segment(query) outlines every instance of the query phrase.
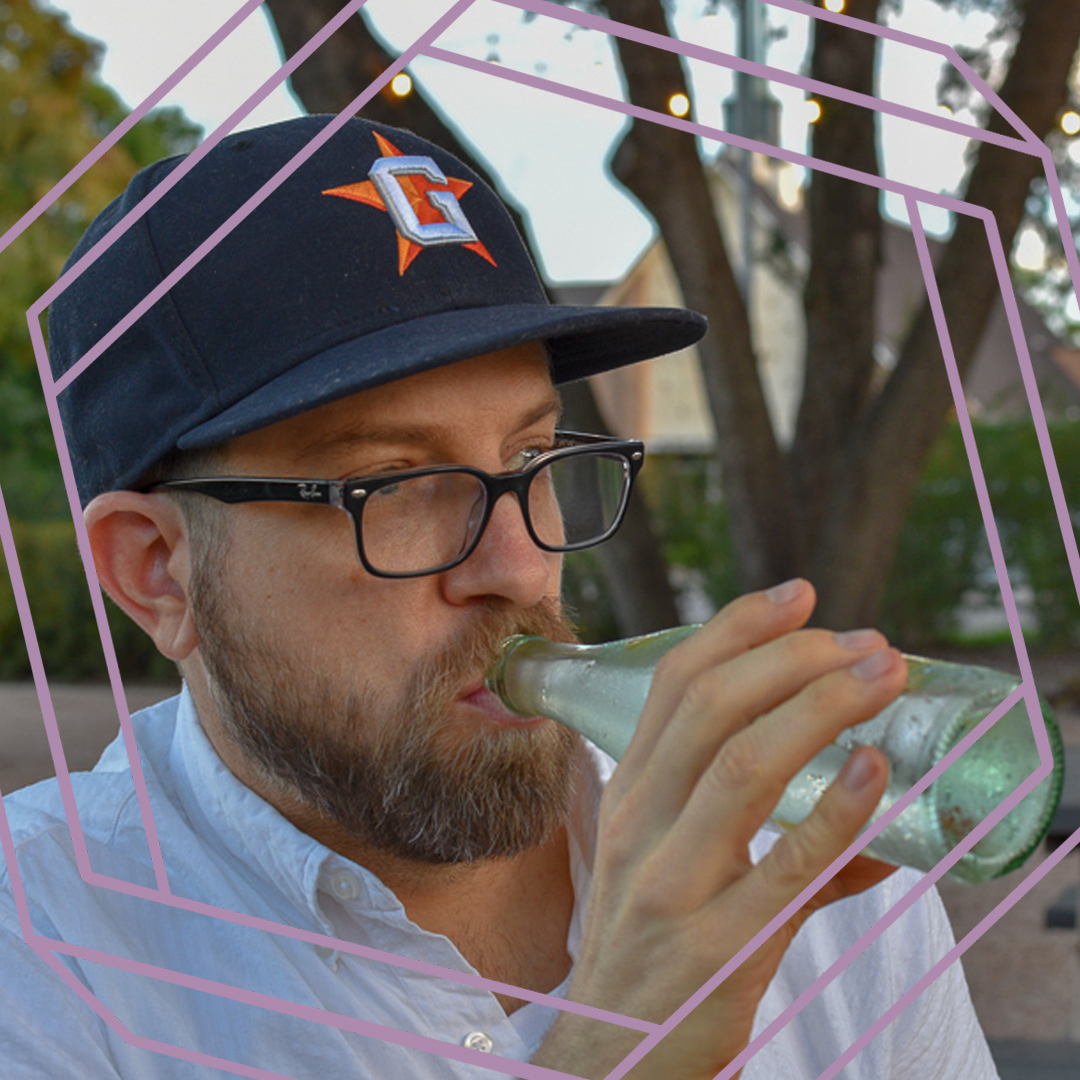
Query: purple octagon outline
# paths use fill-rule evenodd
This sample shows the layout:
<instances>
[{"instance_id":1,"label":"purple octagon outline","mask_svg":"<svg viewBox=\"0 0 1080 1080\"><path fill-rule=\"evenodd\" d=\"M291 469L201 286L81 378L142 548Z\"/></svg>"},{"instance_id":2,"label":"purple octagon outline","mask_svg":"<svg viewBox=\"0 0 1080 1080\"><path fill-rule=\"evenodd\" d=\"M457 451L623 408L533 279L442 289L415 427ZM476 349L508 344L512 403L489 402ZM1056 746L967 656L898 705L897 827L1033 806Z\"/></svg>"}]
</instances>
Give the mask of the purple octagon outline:
<instances>
[{"instance_id":1,"label":"purple octagon outline","mask_svg":"<svg viewBox=\"0 0 1080 1080\"><path fill-rule=\"evenodd\" d=\"M0 531L77 860L84 882L645 1031L647 1038L608 1077L621 1076L1022 695L1040 751L1041 765L946 859L900 901L717 1076L726 1080L867 947L1051 769L1048 739L1040 721L1037 696L945 325L918 211L918 202L934 203L984 220L1075 584L1080 581L1080 562L1031 369L1006 261L992 215L947 197L842 169L693 123L461 56L436 47L433 42L474 0L458 0L339 116L337 126L419 54L904 194L945 358L1024 682L871 830L861 838L664 1024L652 1024L185 900L170 893L57 411L55 397L166 289L337 129L329 128L206 241L184 266L122 321L61 380L52 381L37 318L58 292L165 190L158 188L28 311L29 322L122 729L147 833L158 889L149 889L98 874L91 870L4 503L0 492ZM59 952L526 1078L568 1075L43 938L33 931L6 816L0 803L0 834L26 943L128 1043L255 1078L280 1075L143 1038L128 1030L55 958ZM761 0L812 17L850 25L869 33L940 53L957 67L1022 134L1020 138L989 134L965 124L843 90L686 42L655 35L539 0L496 1L850 101L1042 157L1059 226L1067 238L1063 201L1048 148L1021 123L950 48L884 27L876 27L795 0ZM829 1080L1080 841L1080 831L1029 876L846 1051L817 1080ZM0 252L259 5L249 0L107 138L0 239ZM191 154L188 169L365 1L353 0ZM1074 288L1080 281L1075 248L1065 241Z\"/></svg>"}]
</instances>

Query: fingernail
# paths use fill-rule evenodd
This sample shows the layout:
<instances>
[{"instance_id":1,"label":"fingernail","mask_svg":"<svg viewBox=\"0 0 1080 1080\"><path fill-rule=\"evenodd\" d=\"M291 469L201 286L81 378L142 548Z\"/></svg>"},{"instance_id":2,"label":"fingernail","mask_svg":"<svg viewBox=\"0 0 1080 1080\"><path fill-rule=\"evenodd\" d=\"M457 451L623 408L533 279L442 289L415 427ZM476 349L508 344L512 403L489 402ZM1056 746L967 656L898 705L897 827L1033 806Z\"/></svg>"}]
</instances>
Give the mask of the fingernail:
<instances>
[{"instance_id":1,"label":"fingernail","mask_svg":"<svg viewBox=\"0 0 1080 1080\"><path fill-rule=\"evenodd\" d=\"M834 640L842 647L854 650L862 650L881 644L881 638L878 632L872 629L860 629L834 633Z\"/></svg>"},{"instance_id":2,"label":"fingernail","mask_svg":"<svg viewBox=\"0 0 1080 1080\"><path fill-rule=\"evenodd\" d=\"M766 591L765 595L772 602L779 605L790 603L802 594L804 586L802 579L795 578L774 586Z\"/></svg>"},{"instance_id":3,"label":"fingernail","mask_svg":"<svg viewBox=\"0 0 1080 1080\"><path fill-rule=\"evenodd\" d=\"M855 751L850 755L841 772L840 781L847 790L854 792L860 791L873 782L876 772L876 764L870 753Z\"/></svg>"},{"instance_id":4,"label":"fingernail","mask_svg":"<svg viewBox=\"0 0 1080 1080\"><path fill-rule=\"evenodd\" d=\"M869 681L885 675L893 666L895 659L892 649L882 648L861 660L850 668L850 673L857 678Z\"/></svg>"}]
</instances>

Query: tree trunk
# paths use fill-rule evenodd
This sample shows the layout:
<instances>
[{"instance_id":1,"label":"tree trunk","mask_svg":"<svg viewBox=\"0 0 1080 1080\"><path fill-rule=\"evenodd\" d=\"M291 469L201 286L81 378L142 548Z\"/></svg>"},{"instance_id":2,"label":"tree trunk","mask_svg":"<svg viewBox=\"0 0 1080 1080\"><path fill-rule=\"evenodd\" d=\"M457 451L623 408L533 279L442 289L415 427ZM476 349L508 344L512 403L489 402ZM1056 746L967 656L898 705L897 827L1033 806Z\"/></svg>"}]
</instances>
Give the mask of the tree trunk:
<instances>
[{"instance_id":1,"label":"tree trunk","mask_svg":"<svg viewBox=\"0 0 1080 1080\"><path fill-rule=\"evenodd\" d=\"M817 618L836 627L863 625L876 619L897 537L924 460L953 401L928 299L914 321L896 367L881 395L864 416L846 448L844 471L832 494L830 510L815 553L813 573L821 598ZM1074 0L1030 0L1000 96L1040 138L1048 132L1068 99L1068 79L1080 34L1080 5ZM959 372L962 378L972 363L999 291L982 221L962 214L936 268L936 279ZM982 142L964 198L993 212L1005 251L1010 253L1032 181L1043 172L1041 159ZM1012 129L995 113L988 126L993 131L1008 132Z\"/></svg>"},{"instance_id":2,"label":"tree trunk","mask_svg":"<svg viewBox=\"0 0 1080 1080\"><path fill-rule=\"evenodd\" d=\"M789 464L796 503L801 552L814 551L834 488L845 467L844 448L867 402L874 367L876 279L881 259L881 224L878 189L821 171L814 171L808 195L810 265L805 289L806 343L803 392ZM876 113L864 107L826 98L820 120L813 127L812 154L820 160L878 176ZM841 88L873 95L878 39L864 32L821 20L815 24L810 76ZM852 0L844 12L870 22L876 22L881 0Z\"/></svg>"},{"instance_id":3,"label":"tree trunk","mask_svg":"<svg viewBox=\"0 0 1080 1080\"><path fill-rule=\"evenodd\" d=\"M651 528L643 498L633 497L620 532L597 551L615 603L621 633L628 635L665 628L678 622L674 593L669 582L662 548ZM291 87L309 112L338 113L390 64L393 58L371 32L361 14L349 21L292 74ZM403 98L386 91L372 98L361 113L368 119L408 129L452 152L475 170L497 191L500 187L474 153L417 90ZM339 11L343 0L265 0L286 54L291 56ZM599 418L590 389L565 388L566 395L578 402L578 408L589 408ZM529 235L513 201L502 196L527 243Z\"/></svg>"},{"instance_id":4,"label":"tree trunk","mask_svg":"<svg viewBox=\"0 0 1080 1080\"><path fill-rule=\"evenodd\" d=\"M718 447L741 584L746 589L762 587L788 576L797 568L792 500L782 456L772 428L757 367L748 318L715 215L709 186L693 136L657 124L635 121L618 149L612 165L616 176L636 196L658 224L686 304L708 316L711 330L697 347L717 433ZM672 52L615 37L631 102L663 113L672 92L687 90L680 58ZM664 10L658 0L608 0L607 9L616 20L659 34L668 34Z\"/></svg>"}]
</instances>

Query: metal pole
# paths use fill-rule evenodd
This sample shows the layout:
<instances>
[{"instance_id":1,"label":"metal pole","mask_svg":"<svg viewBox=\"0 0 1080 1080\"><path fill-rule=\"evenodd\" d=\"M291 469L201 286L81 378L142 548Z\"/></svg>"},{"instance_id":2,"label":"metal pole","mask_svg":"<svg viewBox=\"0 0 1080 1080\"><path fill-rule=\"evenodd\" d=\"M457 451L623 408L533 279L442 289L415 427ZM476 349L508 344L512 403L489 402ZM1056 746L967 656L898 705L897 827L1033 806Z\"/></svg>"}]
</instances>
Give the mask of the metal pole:
<instances>
[{"instance_id":1,"label":"metal pole","mask_svg":"<svg viewBox=\"0 0 1080 1080\"><path fill-rule=\"evenodd\" d=\"M742 258L739 276L741 290L748 313L750 307L754 256L753 231L753 190L752 153L744 148L739 156L740 196L740 223ZM738 45L740 58L755 60L760 59L757 55L760 37L756 32L761 13L757 0L737 0L736 10L739 24ZM753 92L752 76L744 72L738 72L737 79L739 134L744 137L760 137L755 121L752 98Z\"/></svg>"}]
</instances>

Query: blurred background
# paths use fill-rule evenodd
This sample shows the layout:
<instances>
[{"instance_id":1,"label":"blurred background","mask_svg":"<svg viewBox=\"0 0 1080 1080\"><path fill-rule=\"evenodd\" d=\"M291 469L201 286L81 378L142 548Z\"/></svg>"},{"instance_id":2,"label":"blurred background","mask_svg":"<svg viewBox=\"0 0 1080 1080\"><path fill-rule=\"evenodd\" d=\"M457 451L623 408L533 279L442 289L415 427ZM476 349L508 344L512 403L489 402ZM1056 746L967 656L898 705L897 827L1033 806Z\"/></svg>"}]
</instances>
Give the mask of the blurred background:
<instances>
[{"instance_id":1,"label":"blurred background","mask_svg":"<svg viewBox=\"0 0 1080 1080\"><path fill-rule=\"evenodd\" d=\"M573 303L684 304L708 314L712 329L697 348L566 388L567 426L644 437L650 455L625 527L613 542L569 561L567 593L586 641L704 620L738 594L800 573L819 589L818 622L838 629L877 624L904 650L1019 671L1017 648L1028 651L1039 690L1057 710L1070 759L1064 803L1040 861L1080 826L1080 605L1068 555L1080 517L1080 312L1062 241L1041 159L1016 149L1026 130L1050 146L1068 218L1080 216L1080 6L1073 0L824 0L780 6L749 0L580 0L534 13L492 0L480 0L437 40L441 48L490 65L484 72L421 56L363 107L364 115L418 131L464 157L514 205L553 299ZM24 313L54 281L82 229L143 164L196 147L340 9L343 0L268 0L0 255L0 484L71 768L89 768L118 727ZM236 9L238 1L4 0L0 4L0 231L13 225ZM1080 1075L1080 959L1076 923L1080 855L1070 853L965 953L972 993L1005 1080ZM344 108L450 5L442 0L372 0L238 125ZM15 598L7 574L0 576L0 791L53 774ZM132 709L174 692L176 675L132 625L110 608L111 631ZM628 23L768 66L751 74L621 39L580 21L581 13ZM941 889L960 939L1026 879L1038 860L996 884ZM1016 340L982 220L927 201L944 193L991 211L1011 266ZM918 228L925 230L962 393L951 388L917 248ZM557 96L560 85L702 125L693 133ZM883 40L842 21L811 18L811 7L956 48L962 66L910 39ZM1003 596L984 510L992 511L1009 588ZM993 109L966 72L985 78L1007 109ZM845 179L808 169L805 154L843 168ZM873 96L915 111L903 117L875 111ZM914 229L904 191L923 192ZM792 73L816 79L811 92L789 84ZM500 72L530 76L531 87L496 78ZM968 422L978 456L974 472L964 431Z\"/></svg>"}]
</instances>

